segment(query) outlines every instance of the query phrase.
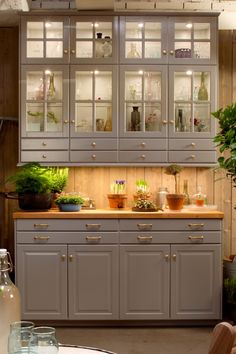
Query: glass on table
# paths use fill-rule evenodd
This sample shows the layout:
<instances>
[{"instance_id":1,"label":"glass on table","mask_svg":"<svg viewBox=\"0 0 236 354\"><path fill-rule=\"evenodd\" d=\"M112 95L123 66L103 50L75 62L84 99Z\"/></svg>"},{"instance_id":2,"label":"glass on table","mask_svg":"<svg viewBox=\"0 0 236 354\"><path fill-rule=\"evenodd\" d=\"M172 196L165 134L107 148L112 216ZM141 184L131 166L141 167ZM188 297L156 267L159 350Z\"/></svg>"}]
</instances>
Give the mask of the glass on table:
<instances>
[{"instance_id":1,"label":"glass on table","mask_svg":"<svg viewBox=\"0 0 236 354\"><path fill-rule=\"evenodd\" d=\"M58 348L58 343L55 334L55 328L51 327L43 326L39 326L41 327L36 327L32 329L32 334L31 338L29 342L29 348L28 353L31 354L57 354L59 349Z\"/></svg>"},{"instance_id":2,"label":"glass on table","mask_svg":"<svg viewBox=\"0 0 236 354\"><path fill-rule=\"evenodd\" d=\"M8 354L28 354L28 351L29 341L31 337L32 330L34 326L34 323L30 321L19 321L11 323L10 328L10 333L8 339Z\"/></svg>"}]
</instances>

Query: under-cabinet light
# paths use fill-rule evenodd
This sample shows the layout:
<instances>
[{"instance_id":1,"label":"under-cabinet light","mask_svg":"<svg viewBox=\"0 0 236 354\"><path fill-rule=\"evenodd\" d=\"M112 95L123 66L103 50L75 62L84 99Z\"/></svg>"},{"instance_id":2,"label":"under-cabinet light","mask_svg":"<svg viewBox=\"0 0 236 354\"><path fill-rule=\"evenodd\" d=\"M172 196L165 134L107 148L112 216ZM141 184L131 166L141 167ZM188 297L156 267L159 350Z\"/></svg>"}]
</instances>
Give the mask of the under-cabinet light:
<instances>
[{"instance_id":1,"label":"under-cabinet light","mask_svg":"<svg viewBox=\"0 0 236 354\"><path fill-rule=\"evenodd\" d=\"M186 75L192 75L192 71L191 70L187 70L186 73Z\"/></svg>"},{"instance_id":2,"label":"under-cabinet light","mask_svg":"<svg viewBox=\"0 0 236 354\"><path fill-rule=\"evenodd\" d=\"M186 28L191 29L193 25L191 24L193 23L187 23L185 26Z\"/></svg>"},{"instance_id":3,"label":"under-cabinet light","mask_svg":"<svg viewBox=\"0 0 236 354\"><path fill-rule=\"evenodd\" d=\"M141 75L143 75L143 71L141 70L140 69L138 73Z\"/></svg>"}]
</instances>

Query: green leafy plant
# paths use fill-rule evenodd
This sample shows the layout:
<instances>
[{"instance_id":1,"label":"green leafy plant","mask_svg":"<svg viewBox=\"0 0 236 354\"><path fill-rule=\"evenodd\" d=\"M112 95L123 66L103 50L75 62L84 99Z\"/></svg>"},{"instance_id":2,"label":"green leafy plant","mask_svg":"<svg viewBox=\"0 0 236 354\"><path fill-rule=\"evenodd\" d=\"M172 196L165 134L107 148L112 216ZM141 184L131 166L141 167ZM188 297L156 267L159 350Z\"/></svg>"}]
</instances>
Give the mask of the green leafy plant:
<instances>
[{"instance_id":1,"label":"green leafy plant","mask_svg":"<svg viewBox=\"0 0 236 354\"><path fill-rule=\"evenodd\" d=\"M219 126L220 130L214 138L214 142L217 143L219 150L222 155L218 159L219 167L224 169L228 172L225 173L232 179L235 187L236 185L236 103L233 104L225 108L221 108L217 111L212 113L213 117L215 117L218 121Z\"/></svg>"},{"instance_id":2,"label":"green leafy plant","mask_svg":"<svg viewBox=\"0 0 236 354\"><path fill-rule=\"evenodd\" d=\"M224 281L224 288L227 302L228 302L236 304L236 277L231 277L233 278L226 278Z\"/></svg>"},{"instance_id":3,"label":"green leafy plant","mask_svg":"<svg viewBox=\"0 0 236 354\"><path fill-rule=\"evenodd\" d=\"M157 207L153 201L145 199L141 199L141 198L137 200L134 205L135 208L144 209L157 209Z\"/></svg>"},{"instance_id":4,"label":"green leafy plant","mask_svg":"<svg viewBox=\"0 0 236 354\"><path fill-rule=\"evenodd\" d=\"M69 171L68 168L60 167L49 167L47 170L47 175L49 176L51 183L51 192L54 193L61 193L65 187L68 181L68 175Z\"/></svg>"},{"instance_id":5,"label":"green leafy plant","mask_svg":"<svg viewBox=\"0 0 236 354\"><path fill-rule=\"evenodd\" d=\"M69 194L65 194L60 196L55 200L55 202L57 205L62 204L71 204L82 205L84 202L84 200L81 196L77 195Z\"/></svg>"},{"instance_id":6,"label":"green leafy plant","mask_svg":"<svg viewBox=\"0 0 236 354\"><path fill-rule=\"evenodd\" d=\"M171 175L174 176L175 184L175 192L177 195L178 191L178 186L177 175L181 172L183 168L180 166L176 164L172 164L168 166L167 166L165 170L165 172L167 175Z\"/></svg>"}]
</instances>

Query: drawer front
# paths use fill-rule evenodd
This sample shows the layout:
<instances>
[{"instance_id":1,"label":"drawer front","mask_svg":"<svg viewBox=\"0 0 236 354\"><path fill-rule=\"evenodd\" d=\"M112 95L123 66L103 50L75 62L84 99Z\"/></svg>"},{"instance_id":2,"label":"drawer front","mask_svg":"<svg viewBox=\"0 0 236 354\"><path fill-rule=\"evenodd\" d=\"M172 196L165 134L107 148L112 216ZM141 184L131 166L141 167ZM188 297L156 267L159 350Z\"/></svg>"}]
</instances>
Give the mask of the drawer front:
<instances>
[{"instance_id":1,"label":"drawer front","mask_svg":"<svg viewBox=\"0 0 236 354\"><path fill-rule=\"evenodd\" d=\"M77 150L79 151L71 151L70 156L70 161L73 162L93 163L102 163L100 162L106 163L110 163L117 162L118 158L118 155L116 151L81 151Z\"/></svg>"},{"instance_id":2,"label":"drawer front","mask_svg":"<svg viewBox=\"0 0 236 354\"><path fill-rule=\"evenodd\" d=\"M213 142L209 139L170 139L169 142L169 150L187 150L191 151L200 150L215 150L215 146Z\"/></svg>"},{"instance_id":3,"label":"drawer front","mask_svg":"<svg viewBox=\"0 0 236 354\"><path fill-rule=\"evenodd\" d=\"M119 241L119 232L95 232L97 233L91 232L72 232L68 233L64 231L65 232L32 232L19 231L17 234L17 243L28 244L72 244L70 243L77 244L117 244Z\"/></svg>"},{"instance_id":4,"label":"drawer front","mask_svg":"<svg viewBox=\"0 0 236 354\"><path fill-rule=\"evenodd\" d=\"M119 157L120 162L129 163L127 162L140 163L148 163L167 162L167 152L165 151L130 151L126 150L128 151L120 151L119 156Z\"/></svg>"},{"instance_id":5,"label":"drawer front","mask_svg":"<svg viewBox=\"0 0 236 354\"><path fill-rule=\"evenodd\" d=\"M120 244L150 244L155 243L160 244L175 243L173 244L180 243L190 244L215 243L221 243L221 232L217 231L191 232L161 232L120 232Z\"/></svg>"},{"instance_id":6,"label":"drawer front","mask_svg":"<svg viewBox=\"0 0 236 354\"><path fill-rule=\"evenodd\" d=\"M16 225L17 231L60 231L64 230L65 231L86 231L90 232L111 231L118 231L118 220L108 219L57 219L59 220L51 219L28 219L20 220L20 219L16 221Z\"/></svg>"},{"instance_id":7,"label":"drawer front","mask_svg":"<svg viewBox=\"0 0 236 354\"><path fill-rule=\"evenodd\" d=\"M139 150L143 151L148 150L167 150L167 139L143 139L139 138L141 139L120 139L120 150Z\"/></svg>"},{"instance_id":8,"label":"drawer front","mask_svg":"<svg viewBox=\"0 0 236 354\"><path fill-rule=\"evenodd\" d=\"M118 145L117 140L118 139L108 139L102 138L104 139L71 139L71 150L95 150L93 151L100 150L117 150Z\"/></svg>"},{"instance_id":9,"label":"drawer front","mask_svg":"<svg viewBox=\"0 0 236 354\"><path fill-rule=\"evenodd\" d=\"M178 163L187 163L191 164L198 163L216 163L216 152L214 151L169 151L169 162Z\"/></svg>"},{"instance_id":10,"label":"drawer front","mask_svg":"<svg viewBox=\"0 0 236 354\"><path fill-rule=\"evenodd\" d=\"M67 139L58 139L60 138L54 139L37 139L33 138L35 139L21 139L21 146L22 150L69 150L69 140Z\"/></svg>"},{"instance_id":11,"label":"drawer front","mask_svg":"<svg viewBox=\"0 0 236 354\"><path fill-rule=\"evenodd\" d=\"M41 152L39 151L22 151L21 154L21 162L33 162L31 161L40 162L68 162L69 160L69 152L67 151L50 151L46 150Z\"/></svg>"},{"instance_id":12,"label":"drawer front","mask_svg":"<svg viewBox=\"0 0 236 354\"><path fill-rule=\"evenodd\" d=\"M179 230L184 231L190 231L215 230L221 230L221 220L217 219L167 219L163 220L157 219L134 219L132 220L120 220L120 230L141 231L147 232L155 230L159 231L160 230L166 231L170 230L177 231Z\"/></svg>"}]
</instances>

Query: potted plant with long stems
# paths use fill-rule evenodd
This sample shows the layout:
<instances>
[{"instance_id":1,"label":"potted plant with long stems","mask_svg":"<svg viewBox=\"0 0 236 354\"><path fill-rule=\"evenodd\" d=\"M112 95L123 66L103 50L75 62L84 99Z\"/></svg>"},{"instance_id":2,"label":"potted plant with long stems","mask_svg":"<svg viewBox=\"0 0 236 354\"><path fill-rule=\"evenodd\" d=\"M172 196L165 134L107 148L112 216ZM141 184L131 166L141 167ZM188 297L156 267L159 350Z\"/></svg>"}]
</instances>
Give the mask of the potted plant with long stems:
<instances>
[{"instance_id":1,"label":"potted plant with long stems","mask_svg":"<svg viewBox=\"0 0 236 354\"><path fill-rule=\"evenodd\" d=\"M175 193L168 193L166 196L167 202L170 210L174 210L177 211L182 209L184 204L185 196L184 194L180 194L179 191L178 181L178 177L183 168L180 166L176 164L172 164L168 166L167 166L165 170L165 172L167 175L171 175L174 177L175 187Z\"/></svg>"},{"instance_id":2,"label":"potted plant with long stems","mask_svg":"<svg viewBox=\"0 0 236 354\"><path fill-rule=\"evenodd\" d=\"M110 208L125 208L126 206L127 195L125 192L125 180L121 179L120 180L116 180L111 184L110 189L111 193L108 194L108 199Z\"/></svg>"}]
</instances>

